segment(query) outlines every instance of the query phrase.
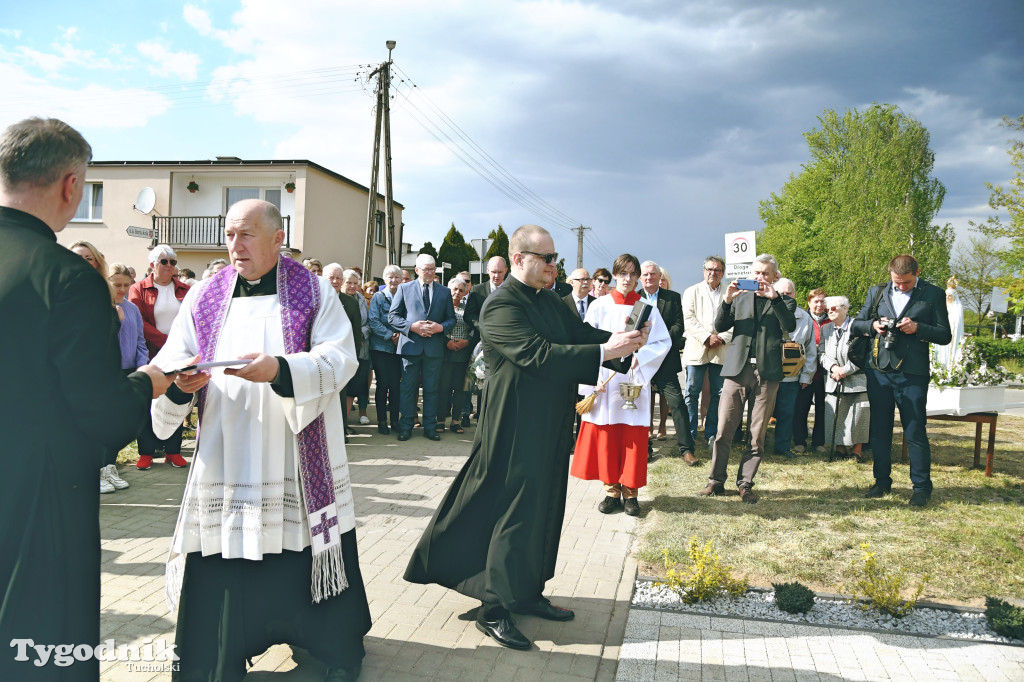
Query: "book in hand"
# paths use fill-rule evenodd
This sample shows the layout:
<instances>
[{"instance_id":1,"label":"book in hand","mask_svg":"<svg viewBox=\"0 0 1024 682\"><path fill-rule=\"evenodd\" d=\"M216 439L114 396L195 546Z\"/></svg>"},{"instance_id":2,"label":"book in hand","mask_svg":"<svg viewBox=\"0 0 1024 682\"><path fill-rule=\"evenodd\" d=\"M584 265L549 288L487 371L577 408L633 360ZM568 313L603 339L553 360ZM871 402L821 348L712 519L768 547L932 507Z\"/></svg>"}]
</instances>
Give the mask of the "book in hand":
<instances>
[{"instance_id":1,"label":"book in hand","mask_svg":"<svg viewBox=\"0 0 1024 682\"><path fill-rule=\"evenodd\" d=\"M253 361L250 357L246 359L241 359L217 361L193 364L174 370L164 372L164 376L171 376L191 371L202 371L218 367L235 367L247 365Z\"/></svg>"},{"instance_id":2,"label":"book in hand","mask_svg":"<svg viewBox=\"0 0 1024 682\"><path fill-rule=\"evenodd\" d=\"M627 319L624 331L629 332L642 329L650 317L651 312L654 306L641 297L634 305Z\"/></svg>"}]
</instances>

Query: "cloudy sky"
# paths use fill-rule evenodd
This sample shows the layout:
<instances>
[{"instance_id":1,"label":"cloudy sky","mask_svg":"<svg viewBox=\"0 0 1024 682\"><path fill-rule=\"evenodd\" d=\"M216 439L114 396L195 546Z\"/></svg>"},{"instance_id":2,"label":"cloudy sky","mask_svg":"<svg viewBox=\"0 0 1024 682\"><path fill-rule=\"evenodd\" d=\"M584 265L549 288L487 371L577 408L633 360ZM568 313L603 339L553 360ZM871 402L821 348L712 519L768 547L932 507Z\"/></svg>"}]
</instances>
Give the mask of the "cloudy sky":
<instances>
[{"instance_id":1,"label":"cloudy sky","mask_svg":"<svg viewBox=\"0 0 1024 682\"><path fill-rule=\"evenodd\" d=\"M937 220L964 232L968 221L988 216L986 181L1002 182L1011 174L1000 117L1024 114L1024 2L1002 1L915 0L788 2L637 0L614 2L417 1L259 0L157 3L108 0L100 11L90 3L20 3L0 17L0 125L32 115L61 117L85 133L97 160L190 160L232 155L247 159L309 159L368 185L374 118L372 91L364 75L387 56L385 40L396 40L392 134L395 198L405 205L406 240L438 244L453 221L468 239L484 236L501 222L507 229L532 221L550 228L571 269L576 258L575 224L588 226L583 263L592 270L626 251L668 266L680 288L696 278L703 254L722 252L725 232L761 229L757 207L809 158L802 135L825 109L865 108L874 102L895 104L927 126L947 199Z\"/></svg>"}]
</instances>

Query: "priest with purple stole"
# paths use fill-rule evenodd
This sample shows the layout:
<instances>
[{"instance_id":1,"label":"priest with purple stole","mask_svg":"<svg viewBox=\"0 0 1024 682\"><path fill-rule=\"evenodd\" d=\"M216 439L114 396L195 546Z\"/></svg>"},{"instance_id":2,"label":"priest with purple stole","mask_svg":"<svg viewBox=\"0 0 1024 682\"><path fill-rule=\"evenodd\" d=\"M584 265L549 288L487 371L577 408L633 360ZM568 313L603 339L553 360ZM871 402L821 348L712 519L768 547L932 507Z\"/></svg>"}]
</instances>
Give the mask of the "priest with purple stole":
<instances>
[{"instance_id":1,"label":"priest with purple stole","mask_svg":"<svg viewBox=\"0 0 1024 682\"><path fill-rule=\"evenodd\" d=\"M227 213L225 235L231 265L188 292L165 345L152 362L166 371L197 363L248 360L248 364L206 369L178 378L168 397L154 402L152 413L155 433L173 430L189 412L194 393L200 410L197 445L173 538L166 571L167 598L178 609L176 643L181 668L174 679L242 679L246 661L279 642L302 647L328 667L328 681L356 679L365 653L362 639L372 625L357 556L354 512L338 393L358 368L352 327L330 284L279 252L284 240L280 211L267 201L247 200L234 204Z\"/></svg>"}]
</instances>

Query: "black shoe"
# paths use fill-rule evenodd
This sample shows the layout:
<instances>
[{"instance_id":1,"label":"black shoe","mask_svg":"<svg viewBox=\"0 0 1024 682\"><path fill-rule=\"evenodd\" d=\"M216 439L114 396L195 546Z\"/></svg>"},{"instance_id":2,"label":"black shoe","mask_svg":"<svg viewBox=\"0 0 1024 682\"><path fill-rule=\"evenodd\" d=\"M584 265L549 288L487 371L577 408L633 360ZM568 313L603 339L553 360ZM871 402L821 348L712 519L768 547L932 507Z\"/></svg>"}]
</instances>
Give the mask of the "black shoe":
<instances>
[{"instance_id":1,"label":"black shoe","mask_svg":"<svg viewBox=\"0 0 1024 682\"><path fill-rule=\"evenodd\" d=\"M461 424L462 428L466 428L470 427L471 424L469 415L463 415L461 420Z\"/></svg>"},{"instance_id":2,"label":"black shoe","mask_svg":"<svg viewBox=\"0 0 1024 682\"><path fill-rule=\"evenodd\" d=\"M434 441L440 441L441 439L440 435L436 430L432 431L428 429L425 429L424 436L428 439Z\"/></svg>"},{"instance_id":3,"label":"black shoe","mask_svg":"<svg viewBox=\"0 0 1024 682\"><path fill-rule=\"evenodd\" d=\"M378 425L378 432L382 435L390 435L390 430L387 424L382 423Z\"/></svg>"},{"instance_id":4,"label":"black shoe","mask_svg":"<svg viewBox=\"0 0 1024 682\"><path fill-rule=\"evenodd\" d=\"M880 498L891 492L891 484L883 486L883 485L876 482L865 494L864 497L869 499Z\"/></svg>"},{"instance_id":5,"label":"black shoe","mask_svg":"<svg viewBox=\"0 0 1024 682\"><path fill-rule=\"evenodd\" d=\"M626 498L623 503L624 510L626 515L634 517L640 515L640 509L637 498Z\"/></svg>"},{"instance_id":6,"label":"black shoe","mask_svg":"<svg viewBox=\"0 0 1024 682\"><path fill-rule=\"evenodd\" d=\"M622 502L620 498L610 496L606 496L604 500L598 505L598 511L604 514L609 514L618 511L622 508Z\"/></svg>"},{"instance_id":7,"label":"black shoe","mask_svg":"<svg viewBox=\"0 0 1024 682\"><path fill-rule=\"evenodd\" d=\"M798 456L790 450L786 450L778 452L774 454L785 457L787 459L794 459Z\"/></svg>"},{"instance_id":8,"label":"black shoe","mask_svg":"<svg viewBox=\"0 0 1024 682\"><path fill-rule=\"evenodd\" d=\"M927 505L930 499L930 494L922 491L915 491L912 495L908 502L909 506L919 507L923 507Z\"/></svg>"},{"instance_id":9,"label":"black shoe","mask_svg":"<svg viewBox=\"0 0 1024 682\"><path fill-rule=\"evenodd\" d=\"M408 441L412 434L408 431L399 431L397 435L398 441Z\"/></svg>"},{"instance_id":10,"label":"black shoe","mask_svg":"<svg viewBox=\"0 0 1024 682\"><path fill-rule=\"evenodd\" d=\"M347 668L329 668L326 675L324 682L355 682L358 678L361 671L361 664Z\"/></svg>"},{"instance_id":11,"label":"black shoe","mask_svg":"<svg viewBox=\"0 0 1024 682\"><path fill-rule=\"evenodd\" d=\"M517 629L510 615L503 616L492 620L487 619L483 608L481 608L476 620L477 629L489 636L502 646L518 650L528 650L531 646L531 642Z\"/></svg>"},{"instance_id":12,"label":"black shoe","mask_svg":"<svg viewBox=\"0 0 1024 682\"><path fill-rule=\"evenodd\" d=\"M531 615L547 620L563 622L573 620L575 615L573 611L552 605L548 599L540 595L535 601L518 605L513 609L513 613Z\"/></svg>"}]
</instances>

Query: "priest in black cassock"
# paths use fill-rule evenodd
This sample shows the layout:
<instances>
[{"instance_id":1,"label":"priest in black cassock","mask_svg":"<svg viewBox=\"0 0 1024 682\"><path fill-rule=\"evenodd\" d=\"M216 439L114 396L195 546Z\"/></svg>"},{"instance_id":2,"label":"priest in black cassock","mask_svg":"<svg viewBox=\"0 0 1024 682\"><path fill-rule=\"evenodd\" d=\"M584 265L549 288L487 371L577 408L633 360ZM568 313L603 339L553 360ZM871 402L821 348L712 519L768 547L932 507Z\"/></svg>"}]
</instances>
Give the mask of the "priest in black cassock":
<instances>
[{"instance_id":1,"label":"priest in black cassock","mask_svg":"<svg viewBox=\"0 0 1024 682\"><path fill-rule=\"evenodd\" d=\"M60 120L32 118L9 126L0 137L0 314L6 329L0 336L0 354L5 360L5 388L0 414L5 470L0 486L0 680L98 680L98 659L73 660L65 668L50 661L41 667L32 646L75 645L96 646L99 642L100 580L99 511L96 470L113 461L113 455L139 433L152 398L161 395L171 381L150 364L126 377L120 368L119 323L107 283L85 260L58 244L55 236L75 214L82 197L91 148L78 132ZM28 653L17 661L19 639Z\"/></svg>"},{"instance_id":2,"label":"priest in black cassock","mask_svg":"<svg viewBox=\"0 0 1024 682\"><path fill-rule=\"evenodd\" d=\"M546 288L555 279L557 256L550 233L537 225L523 225L510 237L511 278L485 300L479 323L488 371L481 402L481 417L469 459L453 483L414 552L404 578L413 583L436 583L481 600L476 627L500 644L513 649L528 649L532 643L516 628L511 612L562 621L573 619L573 611L553 606L542 594L546 581L553 577L565 505L568 468L569 433L565 428L577 384L596 383L600 364L627 356L645 343L647 331L611 333L588 326L566 306L557 293Z\"/></svg>"}]
</instances>

